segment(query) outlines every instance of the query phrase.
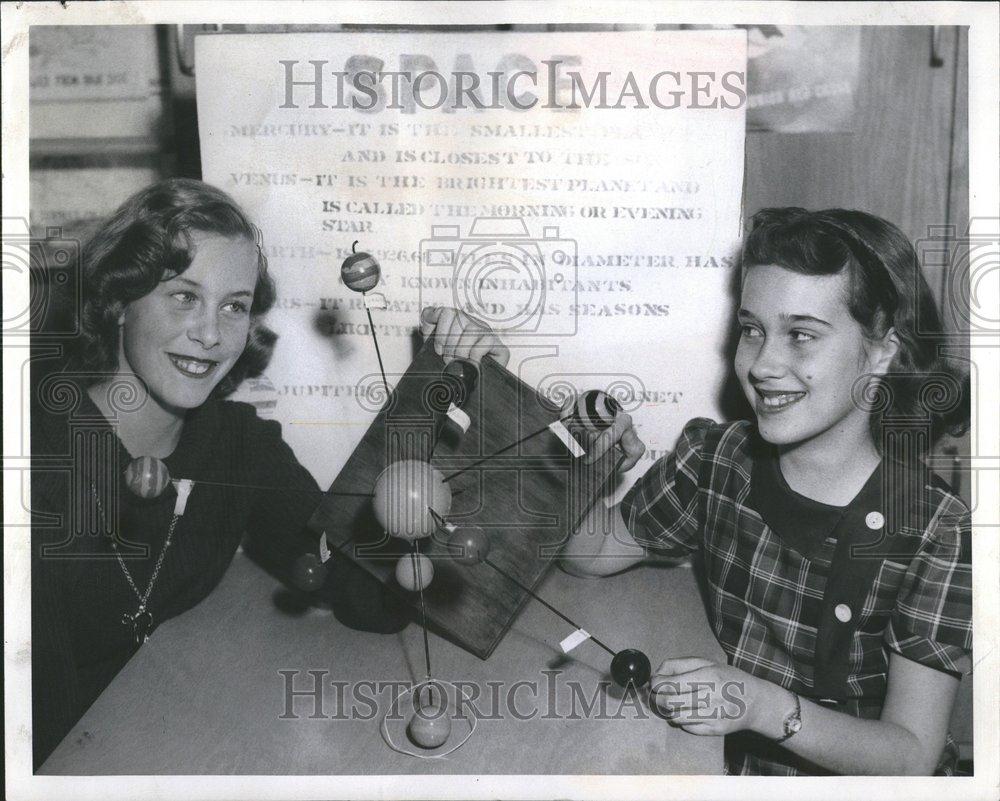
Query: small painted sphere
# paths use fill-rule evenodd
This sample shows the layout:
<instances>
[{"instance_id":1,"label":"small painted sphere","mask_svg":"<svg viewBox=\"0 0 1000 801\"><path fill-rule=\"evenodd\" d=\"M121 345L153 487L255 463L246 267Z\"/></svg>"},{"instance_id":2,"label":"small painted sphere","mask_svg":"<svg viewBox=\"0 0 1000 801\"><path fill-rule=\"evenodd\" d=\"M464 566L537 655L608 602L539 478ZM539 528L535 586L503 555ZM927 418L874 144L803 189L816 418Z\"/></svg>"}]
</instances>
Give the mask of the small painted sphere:
<instances>
[{"instance_id":1,"label":"small painted sphere","mask_svg":"<svg viewBox=\"0 0 1000 801\"><path fill-rule=\"evenodd\" d=\"M463 526L455 529L448 538L448 544L453 559L460 564L471 565L480 563L489 555L491 545L489 537L479 526Z\"/></svg>"},{"instance_id":2,"label":"small painted sphere","mask_svg":"<svg viewBox=\"0 0 1000 801\"><path fill-rule=\"evenodd\" d=\"M446 704L442 701L429 703L417 710L411 719L407 729L411 741L417 746L427 749L437 748L446 743L450 737L452 725Z\"/></svg>"},{"instance_id":3,"label":"small painted sphere","mask_svg":"<svg viewBox=\"0 0 1000 801\"><path fill-rule=\"evenodd\" d=\"M170 481L169 471L162 461L153 457L145 456L132 460L125 469L125 481L129 490L139 497L146 499L156 498L163 493Z\"/></svg>"},{"instance_id":4,"label":"small painted sphere","mask_svg":"<svg viewBox=\"0 0 1000 801\"><path fill-rule=\"evenodd\" d=\"M322 587L327 577L327 569L318 556L312 553L306 553L297 558L293 566L292 578L295 585L300 589L306 592L314 592Z\"/></svg>"},{"instance_id":5,"label":"small painted sphere","mask_svg":"<svg viewBox=\"0 0 1000 801\"><path fill-rule=\"evenodd\" d=\"M410 541L429 536L436 530L437 523L431 509L441 517L447 515L450 509L452 497L450 488L439 471L426 462L415 460L402 460L391 464L380 474L375 483L373 503L376 518L386 532L393 536Z\"/></svg>"},{"instance_id":6,"label":"small painted sphere","mask_svg":"<svg viewBox=\"0 0 1000 801\"><path fill-rule=\"evenodd\" d=\"M626 649L617 653L611 662L611 675L616 684L624 688L631 686L637 690L649 681L651 674L651 664L649 658L639 650L633 649Z\"/></svg>"},{"instance_id":7,"label":"small painted sphere","mask_svg":"<svg viewBox=\"0 0 1000 801\"><path fill-rule=\"evenodd\" d=\"M406 554L398 560L395 570L395 576L399 585L407 591L414 592L425 589L430 585L434 575L434 568L431 560L423 554Z\"/></svg>"},{"instance_id":8,"label":"small painted sphere","mask_svg":"<svg viewBox=\"0 0 1000 801\"><path fill-rule=\"evenodd\" d=\"M344 283L349 289L358 292L366 292L372 289L380 282L380 266L372 255L364 252L354 252L343 263L341 269L341 276Z\"/></svg>"},{"instance_id":9,"label":"small painted sphere","mask_svg":"<svg viewBox=\"0 0 1000 801\"><path fill-rule=\"evenodd\" d=\"M573 410L574 417L587 429L595 431L601 431L611 426L621 407L619 403L605 392L598 390L590 390L579 395L576 400Z\"/></svg>"}]
</instances>

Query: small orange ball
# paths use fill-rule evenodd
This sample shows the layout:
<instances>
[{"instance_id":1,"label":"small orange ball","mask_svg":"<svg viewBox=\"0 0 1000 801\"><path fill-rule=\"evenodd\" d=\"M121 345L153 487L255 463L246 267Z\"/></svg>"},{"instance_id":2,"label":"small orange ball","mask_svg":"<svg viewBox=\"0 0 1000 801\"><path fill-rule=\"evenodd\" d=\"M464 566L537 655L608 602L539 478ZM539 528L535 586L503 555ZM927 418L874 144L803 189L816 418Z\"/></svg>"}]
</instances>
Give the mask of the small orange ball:
<instances>
[{"instance_id":1,"label":"small orange ball","mask_svg":"<svg viewBox=\"0 0 1000 801\"><path fill-rule=\"evenodd\" d=\"M412 718L408 726L408 733L412 742L422 748L429 749L438 748L447 742L450 736L452 726L446 704L442 701L430 703L418 709Z\"/></svg>"},{"instance_id":2,"label":"small orange ball","mask_svg":"<svg viewBox=\"0 0 1000 801\"><path fill-rule=\"evenodd\" d=\"M488 555L490 551L490 540L486 533L479 526L460 526L453 531L448 538L448 545L452 548L451 557L460 564L473 565L482 562Z\"/></svg>"},{"instance_id":3,"label":"small orange ball","mask_svg":"<svg viewBox=\"0 0 1000 801\"><path fill-rule=\"evenodd\" d=\"M407 591L414 592L425 589L430 585L434 575L434 569L432 561L426 556L422 554L406 554L398 560L395 570L395 576L399 585Z\"/></svg>"}]
</instances>

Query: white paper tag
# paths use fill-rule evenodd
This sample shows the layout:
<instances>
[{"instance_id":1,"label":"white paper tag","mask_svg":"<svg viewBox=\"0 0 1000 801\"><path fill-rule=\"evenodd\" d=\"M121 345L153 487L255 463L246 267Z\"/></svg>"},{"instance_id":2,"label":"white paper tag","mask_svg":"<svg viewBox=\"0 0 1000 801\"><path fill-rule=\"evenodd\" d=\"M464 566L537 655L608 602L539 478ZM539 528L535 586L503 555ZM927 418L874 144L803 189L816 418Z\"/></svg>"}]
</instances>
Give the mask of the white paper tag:
<instances>
[{"instance_id":1,"label":"white paper tag","mask_svg":"<svg viewBox=\"0 0 1000 801\"><path fill-rule=\"evenodd\" d=\"M365 307L370 310L385 310L388 305L387 298L382 293L375 293L367 292L363 294L363 299Z\"/></svg>"},{"instance_id":2,"label":"white paper tag","mask_svg":"<svg viewBox=\"0 0 1000 801\"><path fill-rule=\"evenodd\" d=\"M452 421L460 428L462 433L466 433L471 425L471 419L464 411L457 407L452 402L447 413L447 417Z\"/></svg>"},{"instance_id":3,"label":"white paper tag","mask_svg":"<svg viewBox=\"0 0 1000 801\"><path fill-rule=\"evenodd\" d=\"M577 441L561 422L558 420L550 424L548 427L564 444L574 457L578 458L582 456L586 453Z\"/></svg>"},{"instance_id":4,"label":"white paper tag","mask_svg":"<svg viewBox=\"0 0 1000 801\"><path fill-rule=\"evenodd\" d=\"M564 653L568 653L583 642L589 639L591 635L582 629L578 629L561 641L560 646Z\"/></svg>"},{"instance_id":5,"label":"white paper tag","mask_svg":"<svg viewBox=\"0 0 1000 801\"><path fill-rule=\"evenodd\" d=\"M173 514L181 517L184 513L189 495L195 483L189 479L179 479L173 481L177 494Z\"/></svg>"},{"instance_id":6,"label":"white paper tag","mask_svg":"<svg viewBox=\"0 0 1000 801\"><path fill-rule=\"evenodd\" d=\"M319 555L322 563L324 563L329 560L331 556L331 552L328 546L327 537L325 531L324 531L321 536L319 544Z\"/></svg>"}]
</instances>

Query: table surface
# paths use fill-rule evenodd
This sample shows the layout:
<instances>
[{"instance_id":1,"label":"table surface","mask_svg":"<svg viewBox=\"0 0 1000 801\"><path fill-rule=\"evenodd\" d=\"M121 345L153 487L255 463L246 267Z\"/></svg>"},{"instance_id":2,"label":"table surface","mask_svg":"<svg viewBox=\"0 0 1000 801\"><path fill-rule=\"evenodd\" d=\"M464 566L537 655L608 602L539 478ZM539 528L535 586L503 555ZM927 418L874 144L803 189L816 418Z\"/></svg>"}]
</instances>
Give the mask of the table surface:
<instances>
[{"instance_id":1,"label":"table surface","mask_svg":"<svg viewBox=\"0 0 1000 801\"><path fill-rule=\"evenodd\" d=\"M41 767L42 774L76 775L221 774L720 774L723 762L722 737L689 735L651 712L644 696L624 698L608 681L609 655L590 641L563 657L559 644L571 628L536 601L529 601L489 660L484 661L431 633L430 652L435 677L447 687L462 680L478 687L480 696L472 705L480 714L468 742L444 758L419 758L392 750L383 738L381 721L399 687L358 686L356 682L419 682L425 677L422 628L413 624L397 635L367 634L344 628L327 609L297 609L284 602L288 592L243 553L237 553L221 584L201 605L161 625ZM692 569L684 566L643 566L607 579L577 578L555 567L539 586L540 595L613 648L637 647L649 655L654 669L666 656L701 655L722 661L725 657L709 628ZM397 746L419 752L403 735L409 708L404 701L385 727ZM320 703L313 697L291 699L291 717L286 717L286 680L299 690L313 687L312 669L322 679ZM456 720L450 748L470 727ZM530 685L514 686L519 681L536 682L537 700ZM512 696L516 717L504 708ZM340 692L330 681L347 684Z\"/></svg>"}]
</instances>

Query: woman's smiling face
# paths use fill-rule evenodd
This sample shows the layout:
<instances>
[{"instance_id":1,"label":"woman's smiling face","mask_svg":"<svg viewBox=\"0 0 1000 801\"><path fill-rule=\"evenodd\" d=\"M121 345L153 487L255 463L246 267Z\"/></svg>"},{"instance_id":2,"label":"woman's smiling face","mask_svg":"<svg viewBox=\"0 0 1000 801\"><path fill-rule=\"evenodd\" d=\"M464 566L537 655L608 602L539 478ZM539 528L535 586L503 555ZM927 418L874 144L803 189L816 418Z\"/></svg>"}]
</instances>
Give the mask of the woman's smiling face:
<instances>
[{"instance_id":1,"label":"woman's smiling face","mask_svg":"<svg viewBox=\"0 0 1000 801\"><path fill-rule=\"evenodd\" d=\"M761 437L774 444L795 445L826 435L839 436L868 430L868 413L855 404L851 390L862 375L885 372L895 352L894 340L866 341L862 327L851 315L846 302L848 288L846 271L831 275L805 275L776 265L750 266L744 277L738 318L742 330L734 367L746 397L755 410Z\"/></svg>"},{"instance_id":2,"label":"woman's smiling face","mask_svg":"<svg viewBox=\"0 0 1000 801\"><path fill-rule=\"evenodd\" d=\"M143 380L153 398L165 407L183 410L201 405L242 354L247 342L250 325L250 309L258 276L258 251L255 243L243 238L229 238L216 234L192 232L190 237L195 258L183 273L162 280L152 292L127 306L120 321L119 356L120 368L131 370Z\"/></svg>"}]
</instances>

